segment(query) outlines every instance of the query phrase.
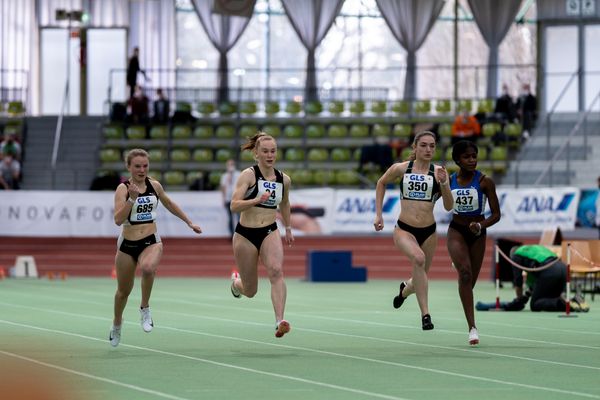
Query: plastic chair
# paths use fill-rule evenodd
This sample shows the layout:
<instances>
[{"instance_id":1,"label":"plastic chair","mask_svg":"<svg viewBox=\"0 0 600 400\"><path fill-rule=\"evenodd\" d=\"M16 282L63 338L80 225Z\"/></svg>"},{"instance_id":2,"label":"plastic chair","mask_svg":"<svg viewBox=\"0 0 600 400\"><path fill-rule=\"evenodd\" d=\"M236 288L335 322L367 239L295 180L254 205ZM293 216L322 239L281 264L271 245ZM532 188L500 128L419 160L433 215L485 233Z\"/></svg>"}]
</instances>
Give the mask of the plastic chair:
<instances>
[{"instance_id":1,"label":"plastic chair","mask_svg":"<svg viewBox=\"0 0 600 400\"><path fill-rule=\"evenodd\" d=\"M255 114L257 111L257 107L256 103L251 101L242 102L240 112L243 114L250 115Z\"/></svg>"},{"instance_id":2,"label":"plastic chair","mask_svg":"<svg viewBox=\"0 0 600 400\"><path fill-rule=\"evenodd\" d=\"M219 125L216 130L215 135L216 138L225 139L229 139L234 138L235 134L235 127L232 125Z\"/></svg>"},{"instance_id":3,"label":"plastic chair","mask_svg":"<svg viewBox=\"0 0 600 400\"><path fill-rule=\"evenodd\" d=\"M122 139L123 137L123 127L118 125L105 125L102 130L103 134L104 139Z\"/></svg>"},{"instance_id":4,"label":"plastic chair","mask_svg":"<svg viewBox=\"0 0 600 400\"><path fill-rule=\"evenodd\" d=\"M22 101L10 101L8 104L7 113L8 111L9 116L14 117L23 115L25 112L25 107Z\"/></svg>"},{"instance_id":5,"label":"plastic chair","mask_svg":"<svg viewBox=\"0 0 600 400\"><path fill-rule=\"evenodd\" d=\"M477 112L486 114L488 113L492 113L494 109L495 101L494 99L483 99L478 102L477 108Z\"/></svg>"},{"instance_id":6,"label":"plastic chair","mask_svg":"<svg viewBox=\"0 0 600 400\"><path fill-rule=\"evenodd\" d=\"M410 147L405 147L401 152L400 157L401 161L407 161L413 149Z\"/></svg>"},{"instance_id":7,"label":"plastic chair","mask_svg":"<svg viewBox=\"0 0 600 400\"><path fill-rule=\"evenodd\" d=\"M110 163L117 162L121 160L121 156L120 151L114 148L104 148L100 150L100 159L102 163Z\"/></svg>"},{"instance_id":8,"label":"plastic chair","mask_svg":"<svg viewBox=\"0 0 600 400\"><path fill-rule=\"evenodd\" d=\"M344 102L342 101L333 101L329 103L329 105L328 109L331 114L338 115L344 112Z\"/></svg>"},{"instance_id":9,"label":"plastic chair","mask_svg":"<svg viewBox=\"0 0 600 400\"><path fill-rule=\"evenodd\" d=\"M320 169L313 171L313 180L314 184L321 185L330 185L334 183L335 181L335 175L334 171L330 170L323 170Z\"/></svg>"},{"instance_id":10,"label":"plastic chair","mask_svg":"<svg viewBox=\"0 0 600 400\"><path fill-rule=\"evenodd\" d=\"M297 115L302 109L302 104L299 102L293 101L291 101L286 104L285 112L291 115Z\"/></svg>"},{"instance_id":11,"label":"plastic chair","mask_svg":"<svg viewBox=\"0 0 600 400\"><path fill-rule=\"evenodd\" d=\"M133 126L129 126L126 130L126 137L129 139L134 140L145 139L146 137L146 130L144 126L138 125L131 125Z\"/></svg>"},{"instance_id":12,"label":"plastic chair","mask_svg":"<svg viewBox=\"0 0 600 400\"><path fill-rule=\"evenodd\" d=\"M181 185L185 184L185 174L181 171L168 171L163 174L163 179L166 184L170 186L174 186Z\"/></svg>"},{"instance_id":13,"label":"plastic chair","mask_svg":"<svg viewBox=\"0 0 600 400\"><path fill-rule=\"evenodd\" d=\"M353 186L359 184L360 181L358 175L355 171L351 170L338 170L335 172L336 178L336 182L338 185Z\"/></svg>"},{"instance_id":14,"label":"plastic chair","mask_svg":"<svg viewBox=\"0 0 600 400\"><path fill-rule=\"evenodd\" d=\"M307 160L313 162L320 162L327 161L329 155L328 154L327 150L323 148L310 148L307 154Z\"/></svg>"},{"instance_id":15,"label":"plastic chair","mask_svg":"<svg viewBox=\"0 0 600 400\"><path fill-rule=\"evenodd\" d=\"M323 106L321 102L317 101L310 101L305 104L304 110L307 115L316 115L320 114L323 110Z\"/></svg>"},{"instance_id":16,"label":"plastic chair","mask_svg":"<svg viewBox=\"0 0 600 400\"><path fill-rule=\"evenodd\" d=\"M360 100L359 100L352 102L350 105L350 111L351 113L356 115L364 113L365 109L365 105L364 101Z\"/></svg>"},{"instance_id":17,"label":"plastic chair","mask_svg":"<svg viewBox=\"0 0 600 400\"><path fill-rule=\"evenodd\" d=\"M395 124L393 130L393 136L398 138L402 138L409 139L411 135L412 131L412 129L410 125L406 124Z\"/></svg>"},{"instance_id":18,"label":"plastic chair","mask_svg":"<svg viewBox=\"0 0 600 400\"><path fill-rule=\"evenodd\" d=\"M220 186L220 180L223 173L222 171L211 171L209 174L208 181L210 186L217 188Z\"/></svg>"},{"instance_id":19,"label":"plastic chair","mask_svg":"<svg viewBox=\"0 0 600 400\"><path fill-rule=\"evenodd\" d=\"M381 100L376 100L371 103L371 112L375 114L384 114L387 110L387 105L385 101Z\"/></svg>"},{"instance_id":20,"label":"plastic chair","mask_svg":"<svg viewBox=\"0 0 600 400\"><path fill-rule=\"evenodd\" d=\"M471 112L472 110L472 100L468 99L460 99L462 100L458 100L458 102L456 106L456 111L462 111L467 110L465 111Z\"/></svg>"},{"instance_id":21,"label":"plastic chair","mask_svg":"<svg viewBox=\"0 0 600 400\"><path fill-rule=\"evenodd\" d=\"M350 161L351 156L350 149L346 148L333 148L331 151L330 157L332 161L339 162L343 162Z\"/></svg>"},{"instance_id":22,"label":"plastic chair","mask_svg":"<svg viewBox=\"0 0 600 400\"><path fill-rule=\"evenodd\" d=\"M405 100L401 100L393 103L391 108L394 113L399 114L408 114L410 110L410 104L409 102Z\"/></svg>"},{"instance_id":23,"label":"plastic chair","mask_svg":"<svg viewBox=\"0 0 600 400\"><path fill-rule=\"evenodd\" d=\"M157 126L153 126L150 128L149 137L152 139L168 139L168 126L159 125Z\"/></svg>"},{"instance_id":24,"label":"plastic chair","mask_svg":"<svg viewBox=\"0 0 600 400\"><path fill-rule=\"evenodd\" d=\"M188 139L190 138L192 133L191 131L191 127L186 125L177 125L173 127L172 134L173 139Z\"/></svg>"},{"instance_id":25,"label":"plastic chair","mask_svg":"<svg viewBox=\"0 0 600 400\"><path fill-rule=\"evenodd\" d=\"M331 138L342 138L346 137L348 133L348 129L346 125L340 124L333 124L331 125L330 125L327 131L327 136Z\"/></svg>"},{"instance_id":26,"label":"plastic chair","mask_svg":"<svg viewBox=\"0 0 600 400\"><path fill-rule=\"evenodd\" d=\"M427 114L431 112L431 102L428 100L420 100L415 102L415 112L418 114Z\"/></svg>"},{"instance_id":27,"label":"plastic chair","mask_svg":"<svg viewBox=\"0 0 600 400\"><path fill-rule=\"evenodd\" d=\"M270 116L277 114L280 110L280 106L278 102L273 101L269 101L265 103L265 113Z\"/></svg>"},{"instance_id":28,"label":"plastic chair","mask_svg":"<svg viewBox=\"0 0 600 400\"><path fill-rule=\"evenodd\" d=\"M203 148L196 148L198 149L194 149L192 156L193 161L198 162L212 162L213 160L213 153L211 149Z\"/></svg>"},{"instance_id":29,"label":"plastic chair","mask_svg":"<svg viewBox=\"0 0 600 400\"><path fill-rule=\"evenodd\" d=\"M299 125L286 125L283 132L283 136L287 138L301 138L303 135L303 127Z\"/></svg>"},{"instance_id":30,"label":"plastic chair","mask_svg":"<svg viewBox=\"0 0 600 400\"><path fill-rule=\"evenodd\" d=\"M197 110L201 115L206 116L210 115L210 114L214 113L216 108L214 104L209 102L199 102L197 106Z\"/></svg>"},{"instance_id":31,"label":"plastic chair","mask_svg":"<svg viewBox=\"0 0 600 400\"><path fill-rule=\"evenodd\" d=\"M297 148L288 148L285 152L285 161L296 162L304 161L305 157L305 152L303 149Z\"/></svg>"},{"instance_id":32,"label":"plastic chair","mask_svg":"<svg viewBox=\"0 0 600 400\"><path fill-rule=\"evenodd\" d=\"M172 162L189 162L191 159L191 153L189 149L185 148L175 148L171 150L171 152L170 157Z\"/></svg>"},{"instance_id":33,"label":"plastic chair","mask_svg":"<svg viewBox=\"0 0 600 400\"><path fill-rule=\"evenodd\" d=\"M185 179L185 183L188 185L192 185L196 182L198 181L202 181L204 177L204 173L201 171L190 171L186 173Z\"/></svg>"},{"instance_id":34,"label":"plastic chair","mask_svg":"<svg viewBox=\"0 0 600 400\"><path fill-rule=\"evenodd\" d=\"M239 129L239 135L241 138L245 138L254 136L258 131L258 127L255 125L241 125Z\"/></svg>"},{"instance_id":35,"label":"plastic chair","mask_svg":"<svg viewBox=\"0 0 600 400\"><path fill-rule=\"evenodd\" d=\"M273 124L267 124L262 127L262 131L270 135L275 138L280 137L281 135L281 129L279 125Z\"/></svg>"},{"instance_id":36,"label":"plastic chair","mask_svg":"<svg viewBox=\"0 0 600 400\"><path fill-rule=\"evenodd\" d=\"M237 112L237 105L233 103L225 102L220 104L219 104L218 108L219 112L219 114L225 116L229 116Z\"/></svg>"},{"instance_id":37,"label":"plastic chair","mask_svg":"<svg viewBox=\"0 0 600 400\"><path fill-rule=\"evenodd\" d=\"M435 109L437 113L442 114L447 114L451 112L451 101L447 99L441 99L436 101L436 104Z\"/></svg>"},{"instance_id":38,"label":"plastic chair","mask_svg":"<svg viewBox=\"0 0 600 400\"><path fill-rule=\"evenodd\" d=\"M255 160L253 151L249 150L243 150L240 154L240 160L244 162L254 162Z\"/></svg>"},{"instance_id":39,"label":"plastic chair","mask_svg":"<svg viewBox=\"0 0 600 400\"><path fill-rule=\"evenodd\" d=\"M383 124L377 123L373 125L372 135L376 137L389 137L391 132L391 126L387 124Z\"/></svg>"},{"instance_id":40,"label":"plastic chair","mask_svg":"<svg viewBox=\"0 0 600 400\"><path fill-rule=\"evenodd\" d=\"M300 170L298 170L294 171L292 180L294 184L299 185L309 185L313 183L313 171L304 169Z\"/></svg>"},{"instance_id":41,"label":"plastic chair","mask_svg":"<svg viewBox=\"0 0 600 400\"><path fill-rule=\"evenodd\" d=\"M167 157L166 150L161 148L156 148L148 150L149 158L150 162L162 162L166 161Z\"/></svg>"},{"instance_id":42,"label":"plastic chair","mask_svg":"<svg viewBox=\"0 0 600 400\"><path fill-rule=\"evenodd\" d=\"M195 127L193 133L193 137L199 139L207 139L213 137L214 131L213 127L208 125L200 125Z\"/></svg>"},{"instance_id":43,"label":"plastic chair","mask_svg":"<svg viewBox=\"0 0 600 400\"><path fill-rule=\"evenodd\" d=\"M191 104L188 102L181 101L177 101L175 107L175 112L190 113L191 113L192 109Z\"/></svg>"},{"instance_id":44,"label":"plastic chair","mask_svg":"<svg viewBox=\"0 0 600 400\"><path fill-rule=\"evenodd\" d=\"M369 133L369 127L366 125L360 124L356 124L358 125L353 125L350 127L350 131L349 133L350 137L357 138L361 138L368 137Z\"/></svg>"},{"instance_id":45,"label":"plastic chair","mask_svg":"<svg viewBox=\"0 0 600 400\"><path fill-rule=\"evenodd\" d=\"M220 162L224 162L235 157L231 149L225 148L221 148L215 151L215 159Z\"/></svg>"},{"instance_id":46,"label":"plastic chair","mask_svg":"<svg viewBox=\"0 0 600 400\"><path fill-rule=\"evenodd\" d=\"M306 131L305 132L307 137L310 138L321 138L325 136L325 128L323 125L317 124L311 124L306 127Z\"/></svg>"}]
</instances>

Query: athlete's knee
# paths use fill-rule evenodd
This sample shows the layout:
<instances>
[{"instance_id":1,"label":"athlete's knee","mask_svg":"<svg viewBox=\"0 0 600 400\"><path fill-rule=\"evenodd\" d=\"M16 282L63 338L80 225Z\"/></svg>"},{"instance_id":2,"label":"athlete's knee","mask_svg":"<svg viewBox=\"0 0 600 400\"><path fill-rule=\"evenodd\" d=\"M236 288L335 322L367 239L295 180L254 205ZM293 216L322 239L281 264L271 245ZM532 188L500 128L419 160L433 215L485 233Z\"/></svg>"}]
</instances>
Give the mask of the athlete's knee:
<instances>
[{"instance_id":1,"label":"athlete's knee","mask_svg":"<svg viewBox=\"0 0 600 400\"><path fill-rule=\"evenodd\" d=\"M274 268L270 268L268 273L269 279L272 283L277 281L283 279L283 270L281 266L279 266Z\"/></svg>"},{"instance_id":2,"label":"athlete's knee","mask_svg":"<svg viewBox=\"0 0 600 400\"><path fill-rule=\"evenodd\" d=\"M252 287L248 287L244 286L243 295L249 298L253 298L257 293L257 289L258 289L256 286Z\"/></svg>"},{"instance_id":3,"label":"athlete's knee","mask_svg":"<svg viewBox=\"0 0 600 400\"><path fill-rule=\"evenodd\" d=\"M411 263L415 266L420 268L424 268L425 266L426 261L426 257L424 253L422 252L417 252L417 253L410 256Z\"/></svg>"},{"instance_id":4,"label":"athlete's knee","mask_svg":"<svg viewBox=\"0 0 600 400\"><path fill-rule=\"evenodd\" d=\"M458 269L459 284L464 285L471 286L472 284L472 280L473 276L469 268L463 268L465 267Z\"/></svg>"},{"instance_id":5,"label":"athlete's knee","mask_svg":"<svg viewBox=\"0 0 600 400\"><path fill-rule=\"evenodd\" d=\"M115 296L117 298L120 300L126 300L130 294L132 290L132 287L127 287L123 288L117 288L117 290Z\"/></svg>"},{"instance_id":6,"label":"athlete's knee","mask_svg":"<svg viewBox=\"0 0 600 400\"><path fill-rule=\"evenodd\" d=\"M143 276L153 276L155 273L155 265L154 267L153 263L148 262L145 262L140 265L140 268Z\"/></svg>"}]
</instances>

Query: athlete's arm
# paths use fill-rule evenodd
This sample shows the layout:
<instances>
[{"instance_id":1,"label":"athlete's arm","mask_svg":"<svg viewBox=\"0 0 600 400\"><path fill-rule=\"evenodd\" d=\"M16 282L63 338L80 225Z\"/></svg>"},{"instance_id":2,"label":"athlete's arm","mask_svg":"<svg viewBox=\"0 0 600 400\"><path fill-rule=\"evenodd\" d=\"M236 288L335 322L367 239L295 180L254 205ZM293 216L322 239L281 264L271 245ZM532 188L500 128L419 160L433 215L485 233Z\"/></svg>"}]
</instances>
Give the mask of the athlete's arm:
<instances>
[{"instance_id":1,"label":"athlete's arm","mask_svg":"<svg viewBox=\"0 0 600 400\"><path fill-rule=\"evenodd\" d=\"M387 171L381 176L377 182L376 188L375 209L376 214L374 224L375 230L379 231L383 229L384 225L382 214L382 207L387 185L404 175L408 164L408 162L404 162L400 163L396 163L389 167Z\"/></svg>"},{"instance_id":2,"label":"athlete's arm","mask_svg":"<svg viewBox=\"0 0 600 400\"><path fill-rule=\"evenodd\" d=\"M230 208L231 211L235 213L239 213L265 201L270 197L270 193L266 192L261 197L252 199L244 200L245 193L255 182L254 172L252 168L246 168L240 175L237 181L232 197Z\"/></svg>"}]
</instances>

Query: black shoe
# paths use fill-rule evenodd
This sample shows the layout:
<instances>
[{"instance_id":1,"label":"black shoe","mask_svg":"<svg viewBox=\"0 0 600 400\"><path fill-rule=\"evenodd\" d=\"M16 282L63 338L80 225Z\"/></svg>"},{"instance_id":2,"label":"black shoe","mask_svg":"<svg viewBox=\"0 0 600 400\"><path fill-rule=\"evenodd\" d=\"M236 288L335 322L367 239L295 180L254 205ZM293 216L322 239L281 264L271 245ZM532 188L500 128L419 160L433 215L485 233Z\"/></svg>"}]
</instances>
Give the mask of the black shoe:
<instances>
[{"instance_id":1,"label":"black shoe","mask_svg":"<svg viewBox=\"0 0 600 400\"><path fill-rule=\"evenodd\" d=\"M431 320L431 316L428 314L427 314L422 317L422 329L425 330L430 330L434 329L434 326Z\"/></svg>"},{"instance_id":2,"label":"black shoe","mask_svg":"<svg viewBox=\"0 0 600 400\"><path fill-rule=\"evenodd\" d=\"M402 295L403 290L406 286L405 282L401 282L399 291L399 295L394 298L393 301L393 307L397 309L401 307L405 299Z\"/></svg>"}]
</instances>

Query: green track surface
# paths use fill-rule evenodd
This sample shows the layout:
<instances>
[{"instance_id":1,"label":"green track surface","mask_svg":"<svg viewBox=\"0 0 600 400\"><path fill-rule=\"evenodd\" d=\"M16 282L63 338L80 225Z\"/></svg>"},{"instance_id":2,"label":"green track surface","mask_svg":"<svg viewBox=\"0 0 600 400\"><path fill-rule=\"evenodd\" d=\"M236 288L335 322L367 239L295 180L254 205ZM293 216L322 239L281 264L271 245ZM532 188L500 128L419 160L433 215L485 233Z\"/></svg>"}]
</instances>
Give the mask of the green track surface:
<instances>
[{"instance_id":1,"label":"green track surface","mask_svg":"<svg viewBox=\"0 0 600 400\"><path fill-rule=\"evenodd\" d=\"M289 279L286 316L293 330L281 339L274 338L274 321L268 281L261 281L256 298L234 299L229 292L229 279L174 279L157 277L151 303L155 328L151 334L144 333L139 324L140 281L138 277L127 307L121 345L112 349L107 338L112 319L112 303L116 284L115 280L74 278L63 281L5 279L0 282L0 368L25 375L37 373L47 374L66 387L63 399L261 399L444 399L529 399L600 399L600 304L587 299L592 309L573 318L559 318L560 313L504 312L477 312L476 317L482 343L476 347L467 346L467 328L454 281L430 281L429 302L435 330L422 332L416 298L412 295L398 311L391 304L400 282L378 280L365 283L312 283ZM492 283L484 281L477 285L474 298L488 302L496 300ZM501 290L502 300L511 300L513 293L509 287ZM19 398L15 393L1 393L0 398Z\"/></svg>"}]
</instances>

